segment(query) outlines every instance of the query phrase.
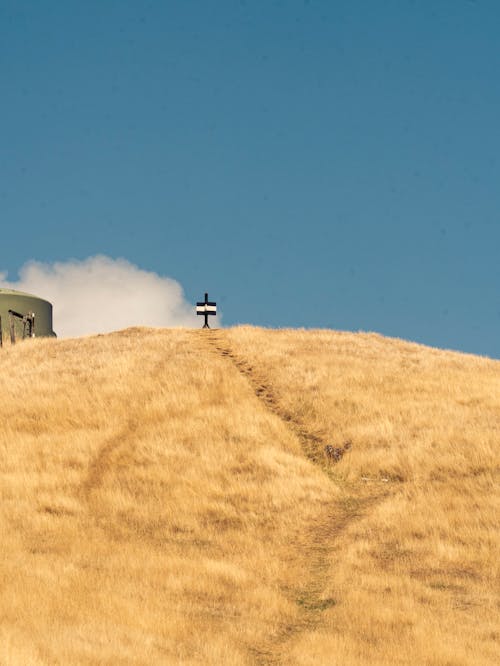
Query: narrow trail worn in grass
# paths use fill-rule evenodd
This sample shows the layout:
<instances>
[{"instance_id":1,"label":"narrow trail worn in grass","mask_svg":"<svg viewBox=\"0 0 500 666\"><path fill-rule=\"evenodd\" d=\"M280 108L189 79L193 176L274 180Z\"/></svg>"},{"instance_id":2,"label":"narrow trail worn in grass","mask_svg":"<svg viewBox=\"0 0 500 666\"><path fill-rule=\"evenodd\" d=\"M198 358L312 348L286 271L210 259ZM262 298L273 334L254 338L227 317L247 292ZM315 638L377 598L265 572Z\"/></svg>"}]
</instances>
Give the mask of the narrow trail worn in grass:
<instances>
[{"instance_id":1,"label":"narrow trail worn in grass","mask_svg":"<svg viewBox=\"0 0 500 666\"><path fill-rule=\"evenodd\" d=\"M129 418L122 430L105 441L92 460L90 461L87 475L81 487L83 497L90 503L92 493L100 486L107 471L113 467L113 454L119 448L131 443L138 428L138 424L136 419Z\"/></svg>"},{"instance_id":2,"label":"narrow trail worn in grass","mask_svg":"<svg viewBox=\"0 0 500 666\"><path fill-rule=\"evenodd\" d=\"M311 525L301 542L296 545L296 557L302 560L304 575L299 585L287 591L287 595L301 610L298 620L280 627L265 644L254 647L252 651L256 662L263 665L280 664L286 659L288 642L303 632L314 630L321 624L323 612L335 606L338 601L325 593L328 587L328 575L335 557L334 548L336 540L353 522L365 516L372 507L385 499L390 493L389 488L382 492L376 492L364 485L343 483L344 496L340 500L336 498L327 504L317 522ZM255 367L236 353L222 330L196 332L197 339L217 354L227 359L248 381L258 399L264 404L266 408L282 420L298 439L306 457L314 464L319 466L333 484L332 463L321 453L326 443L320 436L304 427L293 415L280 405L271 384Z\"/></svg>"},{"instance_id":3,"label":"narrow trail worn in grass","mask_svg":"<svg viewBox=\"0 0 500 666\"><path fill-rule=\"evenodd\" d=\"M263 402L268 409L288 424L298 438L305 454L311 461L317 464L322 462L318 451L324 443L320 437L304 427L285 409L281 407L269 382L259 374L257 370L244 359L238 356L232 349L222 330L215 330L211 331L203 331L198 335L202 335L216 352L231 361L240 373L246 377L258 398Z\"/></svg>"}]
</instances>

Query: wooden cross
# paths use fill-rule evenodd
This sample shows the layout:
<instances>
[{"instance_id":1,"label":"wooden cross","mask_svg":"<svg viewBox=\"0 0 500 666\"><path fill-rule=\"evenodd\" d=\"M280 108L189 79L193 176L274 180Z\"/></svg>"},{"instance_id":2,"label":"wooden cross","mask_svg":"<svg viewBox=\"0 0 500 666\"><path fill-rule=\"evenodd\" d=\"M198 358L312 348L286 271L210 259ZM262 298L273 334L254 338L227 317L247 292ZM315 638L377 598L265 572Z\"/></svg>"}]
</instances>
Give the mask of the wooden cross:
<instances>
[{"instance_id":1,"label":"wooden cross","mask_svg":"<svg viewBox=\"0 0 500 666\"><path fill-rule=\"evenodd\" d=\"M205 298L204 302L197 302L196 309L197 315L201 315L204 316L205 320L203 328L210 328L208 322L208 316L212 315L213 316L217 315L216 302L208 302L208 293L205 293Z\"/></svg>"}]
</instances>

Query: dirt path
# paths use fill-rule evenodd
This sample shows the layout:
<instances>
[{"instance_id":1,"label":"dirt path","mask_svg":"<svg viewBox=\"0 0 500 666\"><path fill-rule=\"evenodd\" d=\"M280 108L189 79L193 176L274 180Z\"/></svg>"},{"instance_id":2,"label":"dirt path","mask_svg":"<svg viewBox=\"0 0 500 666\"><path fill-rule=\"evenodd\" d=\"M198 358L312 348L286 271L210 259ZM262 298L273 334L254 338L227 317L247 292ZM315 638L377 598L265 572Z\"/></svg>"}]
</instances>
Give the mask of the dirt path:
<instances>
[{"instance_id":1,"label":"dirt path","mask_svg":"<svg viewBox=\"0 0 500 666\"><path fill-rule=\"evenodd\" d=\"M82 494L89 503L90 501L92 492L100 486L106 473L113 465L113 455L118 448L130 443L137 428L137 423L134 419L129 419L126 426L117 434L105 441L99 449L96 455L91 461L88 468L87 475L81 487Z\"/></svg>"},{"instance_id":2,"label":"dirt path","mask_svg":"<svg viewBox=\"0 0 500 666\"><path fill-rule=\"evenodd\" d=\"M256 664L270 666L284 663L289 652L290 642L298 638L303 632L312 631L322 625L324 612L336 605L336 600L328 596L328 575L333 562L338 558L335 552L339 537L353 522L365 516L373 505L383 500L389 493L375 494L362 485L345 489L344 497L339 501L337 492L333 500L325 505L322 513L297 545L296 556L305 575L295 588L283 592L299 609L297 619L292 623L281 626L265 643L251 649L252 660ZM298 439L306 457L313 463L321 468L333 484L330 464L322 454L325 443L317 434L308 431L297 419L280 404L268 380L245 359L236 354L224 332L220 330L190 332L191 347L205 353L210 352L226 360L244 377L255 394L267 409L282 420ZM98 491L108 474L116 471L116 465L123 451L134 446L144 405L151 398L144 394L139 404L135 399L131 401L132 409L126 422L118 433L103 441L89 464L86 475L80 487L80 497L88 505L89 515L94 523L107 531L114 532L113 524L109 521L105 507L101 506ZM152 388L159 380L163 367L159 364L149 369Z\"/></svg>"},{"instance_id":3,"label":"dirt path","mask_svg":"<svg viewBox=\"0 0 500 666\"><path fill-rule=\"evenodd\" d=\"M336 605L336 600L326 595L325 591L328 587L328 573L336 556L334 551L339 537L354 521L366 516L370 509L382 501L390 494L389 489L376 493L361 483L346 489L342 500L335 499L325 507L323 514L304 536L298 555L304 563L304 579L296 589L287 592L287 596L296 603L300 610L299 618L292 624L282 626L278 632L269 637L268 644L253 648L252 652L256 664L267 665L282 664L286 657L288 643L304 632L313 630L321 625L323 612ZM268 381L247 361L235 353L223 330L196 331L196 339L202 346L225 358L246 378L256 395L270 411L284 421L298 439L306 457L321 468L333 483L330 464L322 454L325 442L315 434L310 432L289 412L280 405Z\"/></svg>"},{"instance_id":4,"label":"dirt path","mask_svg":"<svg viewBox=\"0 0 500 666\"><path fill-rule=\"evenodd\" d=\"M207 341L216 352L231 361L236 368L249 382L258 398L265 404L266 408L283 420L299 439L304 452L308 458L317 464L325 461L318 453L324 444L321 438L305 429L292 415L280 405L269 383L259 374L255 368L244 359L238 356L232 349L227 339L222 331L217 330L208 332L203 331Z\"/></svg>"},{"instance_id":5,"label":"dirt path","mask_svg":"<svg viewBox=\"0 0 500 666\"><path fill-rule=\"evenodd\" d=\"M86 475L79 488L79 496L87 505L94 522L102 527L106 523L105 518L106 513L96 496L96 492L103 485L106 474L116 469L118 459L123 451L134 447L138 431L144 422L144 408L154 394L156 382L160 381L164 364L157 364L151 367L150 393L143 393L139 400L132 387L129 404L130 410L126 421L117 433L102 442L94 456L89 463ZM138 368L131 368L130 374L132 378ZM145 371L141 360L141 372ZM130 386L134 387L134 382L130 381ZM108 531L111 531L111 526L107 525Z\"/></svg>"}]
</instances>

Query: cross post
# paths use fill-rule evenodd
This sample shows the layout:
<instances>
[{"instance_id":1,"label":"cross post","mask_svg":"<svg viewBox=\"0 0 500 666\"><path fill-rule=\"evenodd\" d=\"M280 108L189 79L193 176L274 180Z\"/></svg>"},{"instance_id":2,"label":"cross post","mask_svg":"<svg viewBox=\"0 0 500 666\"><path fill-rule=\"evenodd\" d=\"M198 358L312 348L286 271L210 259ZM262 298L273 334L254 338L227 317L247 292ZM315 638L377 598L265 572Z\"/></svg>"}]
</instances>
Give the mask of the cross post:
<instances>
[{"instance_id":1,"label":"cross post","mask_svg":"<svg viewBox=\"0 0 500 666\"><path fill-rule=\"evenodd\" d=\"M202 302L197 302L196 309L197 315L201 315L204 316L204 324L202 328L210 328L208 321L208 316L215 316L217 311L216 310L216 302L210 302L208 299L208 294L209 293L205 292L205 300Z\"/></svg>"}]
</instances>

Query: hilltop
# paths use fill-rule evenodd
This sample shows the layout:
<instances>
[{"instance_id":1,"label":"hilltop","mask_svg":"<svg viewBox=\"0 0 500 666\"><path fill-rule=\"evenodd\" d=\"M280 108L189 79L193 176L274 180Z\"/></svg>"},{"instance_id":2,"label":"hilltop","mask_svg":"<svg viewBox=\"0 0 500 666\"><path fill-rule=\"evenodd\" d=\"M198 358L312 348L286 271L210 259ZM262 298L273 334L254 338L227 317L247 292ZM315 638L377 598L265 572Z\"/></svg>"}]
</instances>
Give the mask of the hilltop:
<instances>
[{"instance_id":1,"label":"hilltop","mask_svg":"<svg viewBox=\"0 0 500 666\"><path fill-rule=\"evenodd\" d=\"M129 329L108 335L68 340L35 339L0 350L1 534L2 538L0 660L1 665L231 664L343 665L430 664L434 666L499 663L499 517L500 362L369 334L238 327L211 331L180 329ZM325 455L326 445L343 450L338 462Z\"/></svg>"}]
</instances>

